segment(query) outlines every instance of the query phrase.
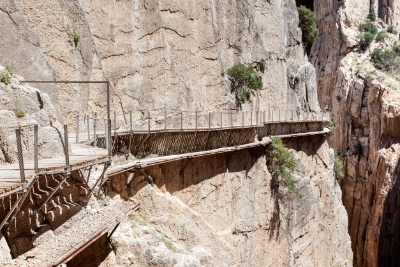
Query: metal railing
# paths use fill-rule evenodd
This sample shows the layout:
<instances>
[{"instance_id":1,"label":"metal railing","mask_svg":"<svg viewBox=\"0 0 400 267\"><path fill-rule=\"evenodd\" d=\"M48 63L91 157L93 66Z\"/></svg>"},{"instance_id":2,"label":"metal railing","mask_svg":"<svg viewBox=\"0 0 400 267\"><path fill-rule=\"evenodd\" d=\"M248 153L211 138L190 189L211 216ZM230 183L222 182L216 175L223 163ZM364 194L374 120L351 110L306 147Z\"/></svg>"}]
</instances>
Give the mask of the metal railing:
<instances>
[{"instance_id":1,"label":"metal railing","mask_svg":"<svg viewBox=\"0 0 400 267\"><path fill-rule=\"evenodd\" d=\"M330 112L321 112L317 113L292 110L273 110L269 109L262 111L238 111L234 112L220 111L176 111L172 110L154 111L132 111L121 113L111 111L112 116L110 121L111 131L110 136L129 132L141 133L164 132L206 131L210 130L242 128L261 127L266 124L279 123L309 122L316 121L330 121ZM76 142L89 141L95 146L98 136L104 136L108 127L106 118L98 118L96 113L85 115L83 119L78 115L76 118ZM108 138L105 139L108 145Z\"/></svg>"}]
</instances>

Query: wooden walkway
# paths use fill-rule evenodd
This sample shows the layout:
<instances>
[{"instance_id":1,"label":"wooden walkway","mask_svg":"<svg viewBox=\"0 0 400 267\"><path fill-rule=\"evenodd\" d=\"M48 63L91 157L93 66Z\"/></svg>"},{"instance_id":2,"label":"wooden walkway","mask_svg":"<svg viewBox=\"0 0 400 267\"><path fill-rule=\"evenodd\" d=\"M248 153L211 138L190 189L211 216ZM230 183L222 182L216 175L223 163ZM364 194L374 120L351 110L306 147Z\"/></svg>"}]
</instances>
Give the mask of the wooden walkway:
<instances>
[{"instance_id":1,"label":"wooden walkway","mask_svg":"<svg viewBox=\"0 0 400 267\"><path fill-rule=\"evenodd\" d=\"M77 169L92 165L101 163L106 161L108 156L107 150L101 148L97 148L84 144L70 143L70 167L71 171ZM12 164L0 165L0 197L7 195L17 190L20 190L21 182L19 165L17 164ZM66 164L65 155L39 160L39 170L48 174L59 173L65 170ZM26 181L29 184L34 177L34 161L30 161L24 162Z\"/></svg>"},{"instance_id":2,"label":"wooden walkway","mask_svg":"<svg viewBox=\"0 0 400 267\"><path fill-rule=\"evenodd\" d=\"M243 148L262 145L258 142L254 142L254 135L260 138L276 135L294 136L292 134L312 135L314 131L320 131L329 117L328 113L294 115L293 111L284 113L283 119L280 112L277 120L272 116L267 116L265 111L262 116L250 116L246 121L244 115L237 117L238 121L232 120L232 112L223 126L222 113L219 118L213 118L208 113L208 122L202 126L198 122L199 118L197 112L194 118L194 123L185 124L183 117L177 118L178 122L171 125L165 120L160 124L151 126L150 115L145 123L141 123L141 127L133 127L132 116L129 121L118 129L112 129L111 136L112 149L117 152L121 152L121 144L125 144L130 153L134 153L136 148L142 154L155 154L160 155L154 163L165 160L161 155L172 155L173 159L178 159L190 152L206 155L210 153L224 153L232 145L236 150L239 146ZM68 138L69 148L69 165L67 164L65 155L39 160L38 165L39 174L52 174L65 172L67 169L71 171L97 164L106 162L109 158L107 149L108 139L105 135L105 127L96 124L96 119L86 120L86 127L83 132L73 133L69 132ZM21 179L19 164L0 164L0 198L23 189ZM33 160L24 161L25 181L27 185L35 178L34 164ZM216 133L216 135L207 135L207 142L204 141L206 137L202 135L210 133ZM133 135L137 136L136 143L130 141ZM180 149L171 150L170 145ZM192 135L201 139L188 138ZM164 134L165 132L165 139L158 138ZM211 140L209 145L208 139L218 138L215 140ZM95 143L97 147L89 146ZM251 134L243 135L246 131ZM172 134L179 133L179 137ZM157 152L153 149L158 146ZM89 127L91 122L93 127ZM317 125L316 129L313 125ZM224 142L225 138L228 142Z\"/></svg>"}]
</instances>

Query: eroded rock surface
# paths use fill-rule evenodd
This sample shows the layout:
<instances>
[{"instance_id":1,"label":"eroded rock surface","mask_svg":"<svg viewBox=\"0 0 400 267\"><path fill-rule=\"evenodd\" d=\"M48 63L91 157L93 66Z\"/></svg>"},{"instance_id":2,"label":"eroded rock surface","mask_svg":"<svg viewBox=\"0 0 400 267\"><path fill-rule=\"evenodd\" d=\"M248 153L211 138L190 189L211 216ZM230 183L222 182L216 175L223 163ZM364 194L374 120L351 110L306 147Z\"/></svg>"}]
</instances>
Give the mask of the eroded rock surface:
<instances>
[{"instance_id":1,"label":"eroded rock surface","mask_svg":"<svg viewBox=\"0 0 400 267\"><path fill-rule=\"evenodd\" d=\"M355 266L396 266L399 248L395 241L400 237L396 229L400 222L397 217L396 198L394 191L397 187L399 159L398 143L400 139L399 128L399 114L400 106L398 89L400 84L389 74L376 69L370 61L371 53L375 48L388 49L397 41L398 36L390 34L383 42L374 41L364 52L358 49L358 25L365 22L370 9L378 14L377 28L384 31L390 22L397 28L398 3L394 0L388 5L380 2L346 1L344 5L337 6L335 2L319 1L315 8L320 34L312 49L311 60L316 68L318 87L322 89L319 97L320 103L327 103L332 111L335 130L332 141L333 146L338 148L339 153L345 163L346 176L342 183L344 204L349 216L349 232L351 237Z\"/></svg>"},{"instance_id":2,"label":"eroded rock surface","mask_svg":"<svg viewBox=\"0 0 400 267\"><path fill-rule=\"evenodd\" d=\"M132 197L142 203L141 214L136 219L136 223L128 220L117 230L114 237L118 245L115 259L108 259L123 267L135 264L161 266L208 266L254 266L258 265L291 266L352 266L352 255L349 236L347 232L347 217L345 209L341 204L341 193L340 188L333 175L333 152L321 138L317 137L306 143L300 138L289 142L288 146L296 150L298 187L302 196L302 200L282 187L278 197L271 188L271 178L266 165L264 150L260 148L194 159L186 164L186 161L166 164L146 169L142 172L121 174L111 179L107 188L111 196L127 198ZM192 260L194 265L184 265L185 260ZM160 253L166 254L162 262L159 257ZM150 186L148 176L154 182L154 186ZM165 252L164 243L169 251ZM159 251L160 247L164 248L163 252ZM155 229L155 233L147 227Z\"/></svg>"}]
</instances>

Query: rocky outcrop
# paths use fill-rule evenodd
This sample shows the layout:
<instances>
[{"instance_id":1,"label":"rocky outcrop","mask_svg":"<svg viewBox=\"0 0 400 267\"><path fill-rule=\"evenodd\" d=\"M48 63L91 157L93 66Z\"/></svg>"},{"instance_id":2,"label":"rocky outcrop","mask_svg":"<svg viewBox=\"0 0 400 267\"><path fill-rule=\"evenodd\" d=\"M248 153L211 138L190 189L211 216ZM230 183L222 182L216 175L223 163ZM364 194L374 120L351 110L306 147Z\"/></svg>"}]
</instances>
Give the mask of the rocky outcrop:
<instances>
[{"instance_id":1,"label":"rocky outcrop","mask_svg":"<svg viewBox=\"0 0 400 267\"><path fill-rule=\"evenodd\" d=\"M61 136L63 128L57 119L60 114L58 110L52 103L49 95L37 89L25 84L20 84L24 79L18 75L13 75L10 84L0 83L0 163L16 163L18 159L17 154L16 136L15 131L17 128L21 128L22 146L25 160L30 160L34 158L33 137L33 126L38 124L38 143L39 159L52 157L63 154L63 149ZM8 71L2 66L0 66L0 75Z\"/></svg>"},{"instance_id":2,"label":"rocky outcrop","mask_svg":"<svg viewBox=\"0 0 400 267\"><path fill-rule=\"evenodd\" d=\"M298 15L294 1L277 2L254 0L245 3L228 1L195 1L183 4L174 0L162 1L97 1L40 2L10 1L0 3L0 20L3 26L0 32L6 39L0 55L3 62L14 62L19 73L28 79L61 80L110 80L113 93L112 108L118 111L141 110L157 111L170 110L219 110L236 109L235 98L230 91L229 81L224 72L237 62L255 65L261 62L265 63L265 70L262 74L264 86L251 103L245 105L244 109L265 110L267 106L277 109L294 109L298 106L305 107L308 100L310 106L316 106L315 97L308 97L304 86L293 87L292 73L300 73L303 84L309 83L314 84L315 75L312 69L301 75L307 63L301 43L301 32L298 28ZM105 116L105 89L103 85L39 85L40 89L50 94L70 125L77 114L97 112L99 116ZM81 37L75 45L74 34ZM18 33L10 36L8 31Z\"/></svg>"},{"instance_id":3,"label":"rocky outcrop","mask_svg":"<svg viewBox=\"0 0 400 267\"><path fill-rule=\"evenodd\" d=\"M297 169L296 175L302 198L288 192L282 186L278 194L271 187L271 178L266 163L266 157L262 148L239 151L232 153L205 157L165 164L136 173L125 173L111 178L106 190L112 197L133 198L142 203L141 214L128 220L115 232L114 239L117 244L116 257L110 256L110 262L116 262L118 266L143 265L148 266L150 262L157 266L218 266L253 266L257 265L298 266L309 264L316 266L351 266L352 256L349 237L347 233L347 217L345 209L341 204L341 191L333 175L333 152L321 137L316 137L306 143L302 138L288 141L287 145L296 151ZM154 182L153 187L148 181Z\"/></svg>"},{"instance_id":4,"label":"rocky outcrop","mask_svg":"<svg viewBox=\"0 0 400 267\"><path fill-rule=\"evenodd\" d=\"M400 136L397 124L399 121L398 82L386 73L375 69L369 60L374 48L390 48L398 37L389 35L384 42L373 42L365 52L358 51L357 45L358 25L365 22L370 9L369 3L365 2L346 1L343 6L329 1L319 1L315 7L320 34L312 50L311 60L316 68L318 85L322 93L318 95L321 103L327 103L332 110L333 121L336 129L333 135L332 143L338 150L345 163L346 175L342 183L344 204L349 216L349 232L351 237L355 266L393 266L397 259L398 246L395 242L399 237L395 230L398 225L395 191L398 178L399 153L397 144ZM397 19L393 16L387 16L386 4L376 2L370 6L383 21L394 23ZM380 30L388 26L378 19L377 25Z\"/></svg>"}]
</instances>

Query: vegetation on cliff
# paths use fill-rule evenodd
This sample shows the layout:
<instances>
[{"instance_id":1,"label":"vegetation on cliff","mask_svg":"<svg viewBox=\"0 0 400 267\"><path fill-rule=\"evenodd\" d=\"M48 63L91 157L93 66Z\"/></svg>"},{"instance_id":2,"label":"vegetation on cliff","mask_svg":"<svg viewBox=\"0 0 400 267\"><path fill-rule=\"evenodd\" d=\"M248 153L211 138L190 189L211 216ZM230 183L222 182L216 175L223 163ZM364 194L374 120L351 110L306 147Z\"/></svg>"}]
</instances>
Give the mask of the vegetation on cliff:
<instances>
[{"instance_id":1,"label":"vegetation on cliff","mask_svg":"<svg viewBox=\"0 0 400 267\"><path fill-rule=\"evenodd\" d=\"M248 101L251 101L251 95L254 95L256 90L261 90L263 86L262 77L258 75L255 69L251 66L247 66L241 63L236 63L234 66L227 70L227 73L230 77L231 85L231 89L232 93L235 93L236 99L238 106Z\"/></svg>"},{"instance_id":2,"label":"vegetation on cliff","mask_svg":"<svg viewBox=\"0 0 400 267\"><path fill-rule=\"evenodd\" d=\"M318 35L319 34L318 30L316 26L316 17L314 12L306 7L302 5L298 8L299 17L300 21L299 22L299 26L302 31L302 40L303 44L306 48L308 50L311 48L312 44Z\"/></svg>"},{"instance_id":3,"label":"vegetation on cliff","mask_svg":"<svg viewBox=\"0 0 400 267\"><path fill-rule=\"evenodd\" d=\"M293 177L292 173L294 173L295 167L296 165L293 154L285 148L281 138L277 137L273 137L272 144L268 147L267 152L267 164L273 179L277 181L281 184L287 187L290 191L294 193L300 197L299 191L296 185L296 182Z\"/></svg>"}]
</instances>

